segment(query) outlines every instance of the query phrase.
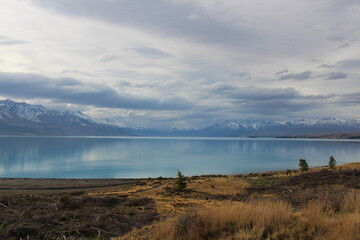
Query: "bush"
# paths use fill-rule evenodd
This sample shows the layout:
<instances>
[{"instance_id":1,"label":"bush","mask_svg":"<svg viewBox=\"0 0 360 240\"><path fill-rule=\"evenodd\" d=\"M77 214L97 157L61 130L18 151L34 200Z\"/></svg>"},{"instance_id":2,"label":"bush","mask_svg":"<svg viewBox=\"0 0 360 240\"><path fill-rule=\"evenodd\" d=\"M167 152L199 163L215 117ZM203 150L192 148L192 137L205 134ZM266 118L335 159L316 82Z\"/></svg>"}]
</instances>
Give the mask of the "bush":
<instances>
[{"instance_id":1,"label":"bush","mask_svg":"<svg viewBox=\"0 0 360 240\"><path fill-rule=\"evenodd\" d=\"M299 163L298 164L302 172L305 172L309 170L309 167L307 161L304 159L299 159Z\"/></svg>"},{"instance_id":2,"label":"bush","mask_svg":"<svg viewBox=\"0 0 360 240\"><path fill-rule=\"evenodd\" d=\"M63 206L68 205L72 202L71 201L70 196L68 194L64 194L60 196L59 199L60 204L65 205Z\"/></svg>"},{"instance_id":3,"label":"bush","mask_svg":"<svg viewBox=\"0 0 360 240\"><path fill-rule=\"evenodd\" d=\"M329 159L328 164L329 168L334 169L336 165L336 161L334 157L332 156L330 156Z\"/></svg>"}]
</instances>

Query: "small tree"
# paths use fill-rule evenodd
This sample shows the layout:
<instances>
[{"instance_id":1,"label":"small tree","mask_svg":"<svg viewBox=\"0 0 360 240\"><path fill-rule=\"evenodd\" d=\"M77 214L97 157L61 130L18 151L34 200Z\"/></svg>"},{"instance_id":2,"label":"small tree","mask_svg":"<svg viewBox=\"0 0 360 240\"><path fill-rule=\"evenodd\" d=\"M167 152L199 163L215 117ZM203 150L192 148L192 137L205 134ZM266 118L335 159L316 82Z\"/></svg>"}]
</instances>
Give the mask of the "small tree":
<instances>
[{"instance_id":1,"label":"small tree","mask_svg":"<svg viewBox=\"0 0 360 240\"><path fill-rule=\"evenodd\" d=\"M184 190L187 186L186 180L184 176L185 175L181 175L183 174L178 170L177 177L175 182L175 186L174 186L176 191L180 192Z\"/></svg>"},{"instance_id":2,"label":"small tree","mask_svg":"<svg viewBox=\"0 0 360 240\"><path fill-rule=\"evenodd\" d=\"M337 163L336 162L335 158L332 156L329 157L328 165L330 169L334 169Z\"/></svg>"},{"instance_id":3,"label":"small tree","mask_svg":"<svg viewBox=\"0 0 360 240\"><path fill-rule=\"evenodd\" d=\"M308 171L309 169L309 167L307 161L304 159L299 159L299 163L298 164L302 172Z\"/></svg>"}]
</instances>

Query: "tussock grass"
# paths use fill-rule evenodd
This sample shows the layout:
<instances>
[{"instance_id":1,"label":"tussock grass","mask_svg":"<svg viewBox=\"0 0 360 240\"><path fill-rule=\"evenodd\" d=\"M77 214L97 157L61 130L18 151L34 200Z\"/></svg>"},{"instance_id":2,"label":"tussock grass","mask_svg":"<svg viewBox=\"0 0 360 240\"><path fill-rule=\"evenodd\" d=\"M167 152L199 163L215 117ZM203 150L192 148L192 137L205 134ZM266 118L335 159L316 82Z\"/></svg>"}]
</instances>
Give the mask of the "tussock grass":
<instances>
[{"instance_id":1,"label":"tussock grass","mask_svg":"<svg viewBox=\"0 0 360 240\"><path fill-rule=\"evenodd\" d=\"M216 207L211 209L202 209L189 211L177 218L169 220L159 225L155 232L155 239L187 239L191 240L200 239L206 239L217 238L222 236L231 235L240 231L243 231L258 235L261 234L267 235L267 232L277 231L281 226L289 223L292 215L292 210L291 206L283 202L259 201L247 203L241 203L241 202L220 207Z\"/></svg>"},{"instance_id":2,"label":"tussock grass","mask_svg":"<svg viewBox=\"0 0 360 240\"><path fill-rule=\"evenodd\" d=\"M299 240L304 239L327 240L343 239L350 240L356 240L360 239L360 190L352 190L346 193L337 195L326 195L321 198L310 202L303 209L295 210L286 202L265 200L245 202L232 202L220 207L215 207L195 209L190 210L176 217L168 219L154 225L150 233L141 239L170 239L189 240L212 239L282 239L290 239Z\"/></svg>"}]
</instances>

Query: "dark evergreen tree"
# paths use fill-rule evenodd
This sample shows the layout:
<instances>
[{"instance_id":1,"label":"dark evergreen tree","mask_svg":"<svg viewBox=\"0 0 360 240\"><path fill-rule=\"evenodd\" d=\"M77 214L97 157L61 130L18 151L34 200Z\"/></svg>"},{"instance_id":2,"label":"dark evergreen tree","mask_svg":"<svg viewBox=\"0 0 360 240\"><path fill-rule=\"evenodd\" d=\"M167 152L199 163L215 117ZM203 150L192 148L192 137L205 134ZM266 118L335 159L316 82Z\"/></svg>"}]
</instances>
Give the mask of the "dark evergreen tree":
<instances>
[{"instance_id":1,"label":"dark evergreen tree","mask_svg":"<svg viewBox=\"0 0 360 240\"><path fill-rule=\"evenodd\" d=\"M329 159L328 164L329 168L334 169L337 163L334 157L332 156L330 156Z\"/></svg>"},{"instance_id":2,"label":"dark evergreen tree","mask_svg":"<svg viewBox=\"0 0 360 240\"><path fill-rule=\"evenodd\" d=\"M178 169L177 177L175 182L175 186L174 186L176 191L180 192L184 190L187 186L186 179Z\"/></svg>"},{"instance_id":3,"label":"dark evergreen tree","mask_svg":"<svg viewBox=\"0 0 360 240\"><path fill-rule=\"evenodd\" d=\"M304 159L299 159L299 163L298 164L301 170L302 171L304 172L309 170L309 167L307 161Z\"/></svg>"}]
</instances>

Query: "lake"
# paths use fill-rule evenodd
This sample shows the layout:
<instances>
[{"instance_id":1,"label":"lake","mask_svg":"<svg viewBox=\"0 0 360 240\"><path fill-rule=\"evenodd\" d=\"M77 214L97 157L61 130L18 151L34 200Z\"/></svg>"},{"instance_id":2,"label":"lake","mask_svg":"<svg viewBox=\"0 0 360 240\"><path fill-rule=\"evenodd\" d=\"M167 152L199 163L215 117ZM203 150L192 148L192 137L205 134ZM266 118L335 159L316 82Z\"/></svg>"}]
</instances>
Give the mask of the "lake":
<instances>
[{"instance_id":1,"label":"lake","mask_svg":"<svg viewBox=\"0 0 360 240\"><path fill-rule=\"evenodd\" d=\"M132 178L155 177L161 176L165 177L176 176L178 168L185 175L216 174L235 174L249 172L283 169L293 169L298 168L298 158L305 158L310 166L322 166L327 164L329 156L333 155L339 164L360 161L360 141L350 140L281 139L263 138L173 138L129 137L8 137L2 136L0 140L0 177L33 178Z\"/></svg>"}]
</instances>

